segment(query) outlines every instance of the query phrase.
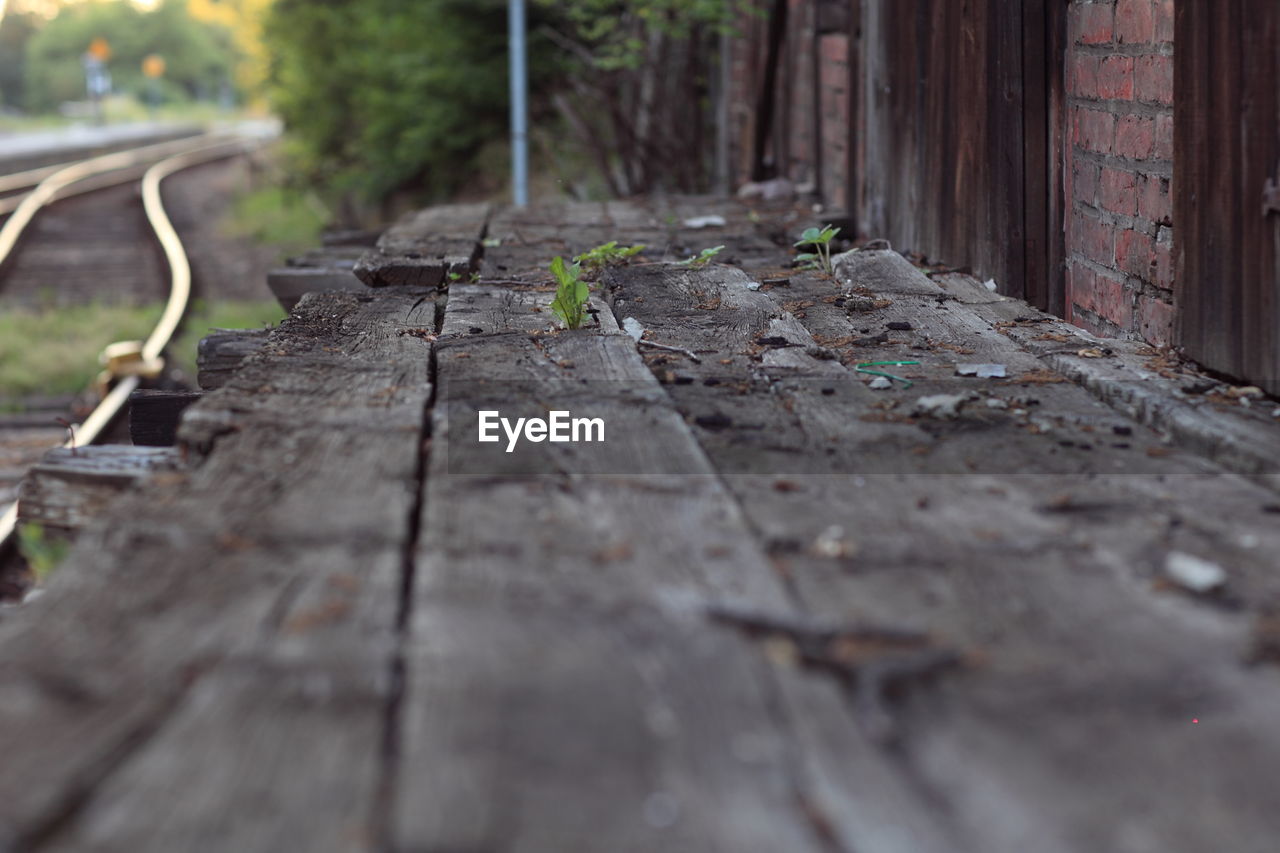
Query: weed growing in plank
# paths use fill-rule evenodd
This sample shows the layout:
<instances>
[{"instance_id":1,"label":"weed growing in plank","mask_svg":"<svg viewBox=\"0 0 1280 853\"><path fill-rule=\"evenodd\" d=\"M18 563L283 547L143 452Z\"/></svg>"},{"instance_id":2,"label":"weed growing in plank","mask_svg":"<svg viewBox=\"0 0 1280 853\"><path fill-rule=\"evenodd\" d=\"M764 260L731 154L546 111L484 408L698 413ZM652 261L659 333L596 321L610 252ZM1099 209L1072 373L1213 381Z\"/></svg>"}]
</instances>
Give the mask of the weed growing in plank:
<instances>
[{"instance_id":1,"label":"weed growing in plank","mask_svg":"<svg viewBox=\"0 0 1280 853\"><path fill-rule=\"evenodd\" d=\"M721 245L702 250L698 255L690 257L680 264L695 268L703 268L713 261L720 252L724 250L725 246Z\"/></svg>"},{"instance_id":2,"label":"weed growing in plank","mask_svg":"<svg viewBox=\"0 0 1280 853\"><path fill-rule=\"evenodd\" d=\"M18 527L17 532L18 548L38 582L43 582L62 561L69 550L69 543L63 540L49 537L41 524L27 523Z\"/></svg>"},{"instance_id":3,"label":"weed growing in plank","mask_svg":"<svg viewBox=\"0 0 1280 853\"><path fill-rule=\"evenodd\" d=\"M810 227L803 232L799 241L793 245L798 248L809 246L814 247L815 251L802 253L796 256L795 261L804 264L804 268L821 270L829 275L833 272L831 260L831 242L841 229L828 225L821 229Z\"/></svg>"},{"instance_id":4,"label":"weed growing in plank","mask_svg":"<svg viewBox=\"0 0 1280 853\"><path fill-rule=\"evenodd\" d=\"M581 264L577 262L567 266L563 258L557 255L550 264L550 270L557 282L557 290L551 306L552 310L568 329L577 329L581 327L586 315L585 309L589 298L589 286L581 277Z\"/></svg>"},{"instance_id":5,"label":"weed growing in plank","mask_svg":"<svg viewBox=\"0 0 1280 853\"><path fill-rule=\"evenodd\" d=\"M574 261L589 271L598 271L607 266L625 263L638 254L646 247L642 244L628 247L618 246L617 241L610 241L575 257Z\"/></svg>"}]
</instances>

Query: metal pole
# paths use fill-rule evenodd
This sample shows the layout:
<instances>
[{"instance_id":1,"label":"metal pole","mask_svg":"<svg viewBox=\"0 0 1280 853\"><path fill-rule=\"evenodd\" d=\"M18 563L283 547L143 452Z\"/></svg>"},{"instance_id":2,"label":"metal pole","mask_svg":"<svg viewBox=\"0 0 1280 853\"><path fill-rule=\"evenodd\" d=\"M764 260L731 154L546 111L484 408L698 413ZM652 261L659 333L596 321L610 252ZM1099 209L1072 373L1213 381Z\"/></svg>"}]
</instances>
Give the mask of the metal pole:
<instances>
[{"instance_id":1,"label":"metal pole","mask_svg":"<svg viewBox=\"0 0 1280 853\"><path fill-rule=\"evenodd\" d=\"M512 159L513 200L516 207L525 207L528 202L528 139L527 92L528 88L525 43L525 0L509 0L509 23Z\"/></svg>"},{"instance_id":2,"label":"metal pole","mask_svg":"<svg viewBox=\"0 0 1280 853\"><path fill-rule=\"evenodd\" d=\"M731 194L730 159L730 99L733 92L732 52L732 42L728 31L722 31L719 37L719 72L717 76L715 114L716 129L715 168L715 193L725 198Z\"/></svg>"}]
</instances>

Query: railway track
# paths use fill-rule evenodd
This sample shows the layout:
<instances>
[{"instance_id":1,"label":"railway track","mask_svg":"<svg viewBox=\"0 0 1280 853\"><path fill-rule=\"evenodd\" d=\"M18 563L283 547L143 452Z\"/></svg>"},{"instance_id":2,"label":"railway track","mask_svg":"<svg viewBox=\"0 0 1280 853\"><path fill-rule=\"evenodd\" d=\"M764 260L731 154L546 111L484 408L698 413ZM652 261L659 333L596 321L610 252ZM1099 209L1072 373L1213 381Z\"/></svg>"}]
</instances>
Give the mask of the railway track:
<instances>
[{"instance_id":1,"label":"railway track","mask_svg":"<svg viewBox=\"0 0 1280 853\"><path fill-rule=\"evenodd\" d=\"M145 378L158 375L163 366L163 353L182 320L191 298L191 269L183 244L165 209L160 190L164 178L191 167L248 152L255 140L214 134L168 142L0 177L0 216L8 215L0 229L0 303L47 299L48 282L54 282L74 300L115 279L158 297L160 281L167 296L163 314L143 343L112 345L111 388L81 422L73 425L62 446L91 444L101 436ZM33 425L15 437L18 453L0 453L0 474L17 472L16 460L29 456L33 447L58 445L58 440L40 440L59 433ZM0 556L7 550L16 528L17 504L0 497ZM162 250L163 265L149 247L139 245L135 199L141 193L142 219ZM39 239L27 241L36 218L55 215L67 209L66 220Z\"/></svg>"}]
</instances>

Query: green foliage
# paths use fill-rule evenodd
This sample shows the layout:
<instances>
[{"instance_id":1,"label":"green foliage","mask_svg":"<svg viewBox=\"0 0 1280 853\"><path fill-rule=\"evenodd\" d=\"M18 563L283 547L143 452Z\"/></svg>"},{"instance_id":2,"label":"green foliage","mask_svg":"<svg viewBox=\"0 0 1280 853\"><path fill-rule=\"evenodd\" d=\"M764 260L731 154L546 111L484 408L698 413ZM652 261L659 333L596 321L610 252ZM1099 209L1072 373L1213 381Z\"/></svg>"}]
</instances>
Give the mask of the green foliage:
<instances>
[{"instance_id":1,"label":"green foliage","mask_svg":"<svg viewBox=\"0 0 1280 853\"><path fill-rule=\"evenodd\" d=\"M810 227L801 234L800 240L793 245L798 248L812 246L816 251L801 253L796 256L795 261L804 265L804 268L821 270L829 275L833 272L831 260L831 242L841 229L828 225L821 229Z\"/></svg>"},{"instance_id":2,"label":"green foliage","mask_svg":"<svg viewBox=\"0 0 1280 853\"><path fill-rule=\"evenodd\" d=\"M75 393L85 389L99 371L98 357L105 346L113 341L146 338L160 314L160 307L94 303L60 306L52 304L39 308L14 308L0 312L0 399L33 394Z\"/></svg>"},{"instance_id":3,"label":"green foliage","mask_svg":"<svg viewBox=\"0 0 1280 853\"><path fill-rule=\"evenodd\" d=\"M720 36L742 20L743 14L763 4L758 0L536 0L548 15L547 35L561 50L561 71L566 84L557 87L552 101L566 128L554 141L557 151L566 149L594 166L596 182L582 178L583 168L565 175L581 193L602 183L606 195L626 196L664 191L706 192L712 177L715 106L712 99L712 82L718 73Z\"/></svg>"},{"instance_id":4,"label":"green foliage","mask_svg":"<svg viewBox=\"0 0 1280 853\"><path fill-rule=\"evenodd\" d=\"M0 21L0 105L8 107L19 107L23 104L26 76L25 68L27 45L38 29L38 18L32 13L17 12L10 10Z\"/></svg>"},{"instance_id":5,"label":"green foliage","mask_svg":"<svg viewBox=\"0 0 1280 853\"><path fill-rule=\"evenodd\" d=\"M47 307L0 312L0 407L18 407L21 397L31 394L77 393L87 387L99 371L98 356L108 343L119 340L145 339L161 314L161 306L96 303L62 306L51 303ZM285 314L275 300L196 302L191 305L181 331L168 350L174 364L190 376L194 375L197 342L212 328L253 328L281 320Z\"/></svg>"},{"instance_id":6,"label":"green foliage","mask_svg":"<svg viewBox=\"0 0 1280 853\"><path fill-rule=\"evenodd\" d=\"M557 290L551 306L552 310L568 329L577 329L581 327L586 315L586 306L589 299L589 287L581 277L581 264L576 262L567 267L562 257L556 256L550 264L550 270L557 282Z\"/></svg>"},{"instance_id":7,"label":"green foliage","mask_svg":"<svg viewBox=\"0 0 1280 853\"><path fill-rule=\"evenodd\" d=\"M19 526L16 531L19 550L38 582L43 582L63 560L70 548L67 541L50 536L40 524L27 523Z\"/></svg>"},{"instance_id":8,"label":"green foliage","mask_svg":"<svg viewBox=\"0 0 1280 853\"><path fill-rule=\"evenodd\" d=\"M169 347L168 356L172 365L181 370L191 381L195 377L198 342L214 329L238 329L261 328L267 325L278 324L286 315L277 300L220 300L209 302L198 300L193 301L179 333Z\"/></svg>"},{"instance_id":9,"label":"green foliage","mask_svg":"<svg viewBox=\"0 0 1280 853\"><path fill-rule=\"evenodd\" d=\"M271 60L268 74L269 96L292 139L290 171L340 197L375 203L394 193L409 192L416 201L442 200L473 179L479 156L489 141L506 139L508 106L506 3L501 0L347 0L277 0L264 26L264 38ZM546 69L555 67L544 41L532 36L529 45L532 92L545 86Z\"/></svg>"},{"instance_id":10,"label":"green foliage","mask_svg":"<svg viewBox=\"0 0 1280 853\"><path fill-rule=\"evenodd\" d=\"M697 255L691 257L680 263L694 268L702 268L713 262L716 257L725 249L724 245L717 246L704 249Z\"/></svg>"},{"instance_id":11,"label":"green foliage","mask_svg":"<svg viewBox=\"0 0 1280 853\"><path fill-rule=\"evenodd\" d=\"M161 55L167 64L161 87L167 98L211 98L231 79L238 56L228 29L193 20L187 12L184 0L167 0L152 11L143 11L133 4L124 2L74 4L62 7L58 15L42 27L27 43L26 98L28 107L34 110L53 110L63 101L84 100L86 96L81 58L94 38L101 37L108 41L112 54L107 64L115 89L141 95L148 87L140 67L144 58L152 53Z\"/></svg>"},{"instance_id":12,"label":"green foliage","mask_svg":"<svg viewBox=\"0 0 1280 853\"><path fill-rule=\"evenodd\" d=\"M598 271L607 266L625 263L638 254L646 247L642 244L626 247L619 247L616 240L597 246L584 253L577 256L574 260L589 271Z\"/></svg>"},{"instance_id":13,"label":"green foliage","mask_svg":"<svg viewBox=\"0 0 1280 853\"><path fill-rule=\"evenodd\" d=\"M275 247L283 258L319 244L322 230L331 217L329 212L313 193L280 186L267 186L236 196L228 217L222 224L222 230L229 236L246 238L262 244Z\"/></svg>"},{"instance_id":14,"label":"green foliage","mask_svg":"<svg viewBox=\"0 0 1280 853\"><path fill-rule=\"evenodd\" d=\"M575 38L591 50L590 60L595 67L606 71L639 69L644 62L648 30L674 40L687 40L700 28L715 32L731 32L740 11L754 5L732 0L630 0L623 4L614 0L537 0L543 5L557 10Z\"/></svg>"}]
</instances>

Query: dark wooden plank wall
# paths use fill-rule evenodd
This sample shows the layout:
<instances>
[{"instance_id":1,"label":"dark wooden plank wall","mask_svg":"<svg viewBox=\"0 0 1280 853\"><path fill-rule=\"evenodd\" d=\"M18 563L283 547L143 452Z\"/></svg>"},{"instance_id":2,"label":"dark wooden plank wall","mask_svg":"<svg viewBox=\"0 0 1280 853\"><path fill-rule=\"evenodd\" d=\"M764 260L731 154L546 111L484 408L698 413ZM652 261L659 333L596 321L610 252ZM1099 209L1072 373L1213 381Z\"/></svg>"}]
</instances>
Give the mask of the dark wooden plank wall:
<instances>
[{"instance_id":1,"label":"dark wooden plank wall","mask_svg":"<svg viewBox=\"0 0 1280 853\"><path fill-rule=\"evenodd\" d=\"M1280 180L1280 5L1274 0L1180 0L1175 9L1175 89L1178 99L1175 120L1174 220L1176 229L1178 336L1188 355L1209 367L1253 382L1276 394L1280 388L1280 211L1264 213L1263 194L1268 179Z\"/></svg>"},{"instance_id":2,"label":"dark wooden plank wall","mask_svg":"<svg viewBox=\"0 0 1280 853\"><path fill-rule=\"evenodd\" d=\"M859 121L864 147L856 197L860 200L859 228L866 236L886 236L896 247L918 251L951 264L971 266L981 276L995 278L1003 292L1024 296L1025 216L1023 97L1023 0L973 0L964 4L942 0L863 0L861 12L862 88Z\"/></svg>"},{"instance_id":3,"label":"dark wooden plank wall","mask_svg":"<svg viewBox=\"0 0 1280 853\"><path fill-rule=\"evenodd\" d=\"M979 277L996 279L1001 291L1060 314L1063 308L1062 146L1066 131L1062 102L1067 4L1028 0L850 0L837 6L823 0L786 0L746 28L735 75L757 99L765 94L768 30L775 17L786 15L775 89L748 114L739 111L739 169L761 174L744 140L761 128L764 100L772 101L763 156L784 175L828 189L829 152L824 150L818 63L820 35L837 26L850 34L850 107L847 195L859 237L886 237L899 249L922 252L935 261L971 268Z\"/></svg>"}]
</instances>

